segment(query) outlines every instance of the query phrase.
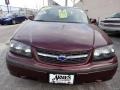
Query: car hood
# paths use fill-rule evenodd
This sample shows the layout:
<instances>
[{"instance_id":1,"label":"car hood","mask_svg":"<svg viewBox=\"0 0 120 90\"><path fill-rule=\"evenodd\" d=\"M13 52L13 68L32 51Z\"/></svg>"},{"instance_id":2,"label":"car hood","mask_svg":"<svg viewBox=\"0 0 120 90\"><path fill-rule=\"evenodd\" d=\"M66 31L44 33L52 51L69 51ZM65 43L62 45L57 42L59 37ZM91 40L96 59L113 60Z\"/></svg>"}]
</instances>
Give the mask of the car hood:
<instances>
[{"instance_id":1,"label":"car hood","mask_svg":"<svg viewBox=\"0 0 120 90\"><path fill-rule=\"evenodd\" d=\"M4 17L0 19L3 20L9 19L11 18L7 18Z\"/></svg>"},{"instance_id":2,"label":"car hood","mask_svg":"<svg viewBox=\"0 0 120 90\"><path fill-rule=\"evenodd\" d=\"M14 39L25 43L30 44L34 47L41 48L53 49L58 50L78 50L89 49L93 48L94 40L95 37L93 28L90 25L86 24L81 24L69 23L65 23L49 22L42 22L32 21L28 21L26 22L25 22L19 27L17 32L15 34L13 38Z\"/></svg>"}]
</instances>

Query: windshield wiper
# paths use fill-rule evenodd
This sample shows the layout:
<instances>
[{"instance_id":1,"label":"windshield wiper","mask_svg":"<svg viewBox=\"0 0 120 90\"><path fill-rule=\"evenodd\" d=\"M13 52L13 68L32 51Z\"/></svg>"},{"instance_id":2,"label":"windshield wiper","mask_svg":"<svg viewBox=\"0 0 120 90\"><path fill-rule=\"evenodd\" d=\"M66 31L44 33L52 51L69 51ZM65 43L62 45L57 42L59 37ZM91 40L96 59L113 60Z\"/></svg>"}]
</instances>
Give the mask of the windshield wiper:
<instances>
[{"instance_id":1,"label":"windshield wiper","mask_svg":"<svg viewBox=\"0 0 120 90\"><path fill-rule=\"evenodd\" d=\"M35 21L47 22L48 21L42 20L32 20Z\"/></svg>"},{"instance_id":2,"label":"windshield wiper","mask_svg":"<svg viewBox=\"0 0 120 90\"><path fill-rule=\"evenodd\" d=\"M68 23L83 23L81 22L65 22Z\"/></svg>"},{"instance_id":3,"label":"windshield wiper","mask_svg":"<svg viewBox=\"0 0 120 90\"><path fill-rule=\"evenodd\" d=\"M32 20L35 21L46 22L55 22L66 23L83 23L81 22L71 22L73 21L69 22L65 22L57 21L52 21L40 20Z\"/></svg>"}]
</instances>

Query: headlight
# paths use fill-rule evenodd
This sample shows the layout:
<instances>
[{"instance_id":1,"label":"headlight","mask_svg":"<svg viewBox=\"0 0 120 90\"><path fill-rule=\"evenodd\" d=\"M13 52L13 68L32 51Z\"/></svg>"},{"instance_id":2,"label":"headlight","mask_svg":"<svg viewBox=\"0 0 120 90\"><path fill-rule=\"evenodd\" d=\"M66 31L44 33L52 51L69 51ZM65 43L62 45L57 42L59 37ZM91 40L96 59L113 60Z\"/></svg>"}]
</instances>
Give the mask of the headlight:
<instances>
[{"instance_id":1,"label":"headlight","mask_svg":"<svg viewBox=\"0 0 120 90\"><path fill-rule=\"evenodd\" d=\"M94 61L100 61L100 60L112 58L114 55L115 51L113 47L113 45L108 45L110 46L106 46L99 48L95 49L94 54Z\"/></svg>"},{"instance_id":2,"label":"headlight","mask_svg":"<svg viewBox=\"0 0 120 90\"><path fill-rule=\"evenodd\" d=\"M18 41L12 40L10 42L10 51L16 54L25 56L30 57L32 56L31 51L31 47Z\"/></svg>"}]
</instances>

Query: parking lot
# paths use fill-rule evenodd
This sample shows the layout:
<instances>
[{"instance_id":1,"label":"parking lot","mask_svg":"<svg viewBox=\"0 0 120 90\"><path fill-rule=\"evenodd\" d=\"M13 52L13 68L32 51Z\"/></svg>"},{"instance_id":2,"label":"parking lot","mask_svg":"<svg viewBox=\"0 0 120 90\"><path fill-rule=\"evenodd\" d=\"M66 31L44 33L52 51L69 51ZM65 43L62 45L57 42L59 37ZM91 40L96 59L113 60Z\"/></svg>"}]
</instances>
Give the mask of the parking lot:
<instances>
[{"instance_id":1,"label":"parking lot","mask_svg":"<svg viewBox=\"0 0 120 90\"><path fill-rule=\"evenodd\" d=\"M120 90L120 66L117 71L117 72L112 80L106 81L107 82L91 83L87 84L73 85L59 85L44 83L42 83L38 81L31 80L18 78L10 75L6 67L5 59L6 53L8 49L9 40L12 35L15 32L16 28L20 25L11 25L9 26L0 26L0 90ZM118 35L114 35L110 36L112 39L114 43L115 48L118 59L119 61L120 57L120 34L116 34ZM119 62L120 64L120 61Z\"/></svg>"}]
</instances>

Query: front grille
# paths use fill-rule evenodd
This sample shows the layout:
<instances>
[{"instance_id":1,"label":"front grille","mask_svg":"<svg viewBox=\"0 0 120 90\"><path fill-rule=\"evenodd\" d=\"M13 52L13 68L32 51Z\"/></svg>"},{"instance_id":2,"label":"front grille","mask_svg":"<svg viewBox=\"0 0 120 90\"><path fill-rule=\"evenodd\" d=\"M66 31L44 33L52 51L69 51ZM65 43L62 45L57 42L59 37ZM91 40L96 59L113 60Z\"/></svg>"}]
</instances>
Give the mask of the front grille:
<instances>
[{"instance_id":1,"label":"front grille","mask_svg":"<svg viewBox=\"0 0 120 90\"><path fill-rule=\"evenodd\" d=\"M66 52L51 50L43 49L39 48L38 50L37 48L38 58L39 56L39 61L42 61L46 63L59 64L78 64L85 63L87 60L89 55L89 51L85 50L87 51L74 51ZM66 56L66 60L63 61L59 60L58 60L57 56L58 58L61 54L62 55ZM73 58L71 58L75 56L83 56L81 57ZM84 55L86 57L83 57ZM41 53L43 54L38 54ZM70 58L67 58L68 57Z\"/></svg>"},{"instance_id":2,"label":"front grille","mask_svg":"<svg viewBox=\"0 0 120 90\"><path fill-rule=\"evenodd\" d=\"M108 24L104 24L104 26L113 27L120 27L120 25Z\"/></svg>"},{"instance_id":3,"label":"front grille","mask_svg":"<svg viewBox=\"0 0 120 90\"><path fill-rule=\"evenodd\" d=\"M105 20L101 22L108 23L120 23L120 20Z\"/></svg>"}]
</instances>

